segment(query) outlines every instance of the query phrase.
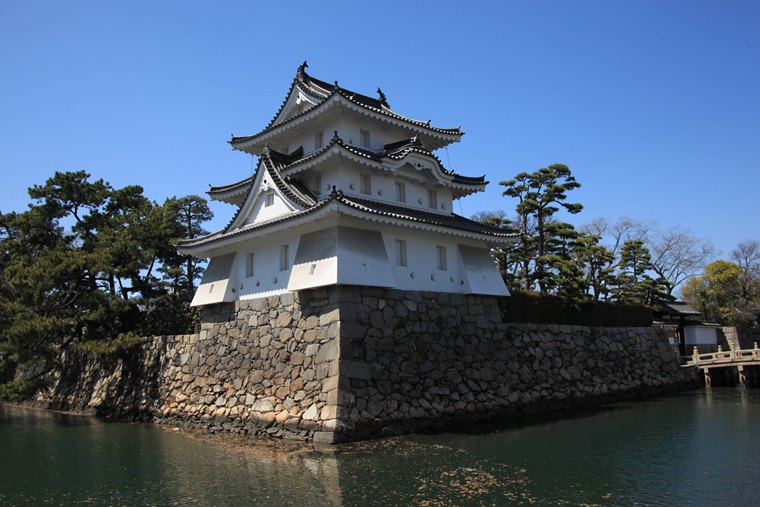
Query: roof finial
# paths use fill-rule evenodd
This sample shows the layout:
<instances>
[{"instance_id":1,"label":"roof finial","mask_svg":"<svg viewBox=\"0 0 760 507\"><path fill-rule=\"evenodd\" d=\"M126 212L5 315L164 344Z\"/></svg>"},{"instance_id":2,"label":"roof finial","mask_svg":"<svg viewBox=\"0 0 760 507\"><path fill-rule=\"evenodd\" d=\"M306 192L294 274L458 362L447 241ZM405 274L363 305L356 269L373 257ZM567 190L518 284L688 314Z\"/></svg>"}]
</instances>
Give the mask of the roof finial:
<instances>
[{"instance_id":1,"label":"roof finial","mask_svg":"<svg viewBox=\"0 0 760 507\"><path fill-rule=\"evenodd\" d=\"M428 126L429 127L431 123L432 120L430 118L428 121L427 119L426 126Z\"/></svg>"},{"instance_id":2,"label":"roof finial","mask_svg":"<svg viewBox=\"0 0 760 507\"><path fill-rule=\"evenodd\" d=\"M339 139L338 131L336 129L334 132L333 139Z\"/></svg>"},{"instance_id":3,"label":"roof finial","mask_svg":"<svg viewBox=\"0 0 760 507\"><path fill-rule=\"evenodd\" d=\"M305 69L308 68L308 64L306 60L298 67L297 74L297 79L301 81L305 81L306 75Z\"/></svg>"},{"instance_id":4,"label":"roof finial","mask_svg":"<svg viewBox=\"0 0 760 507\"><path fill-rule=\"evenodd\" d=\"M389 107L385 94L383 92L379 86L377 89L377 94L378 92L380 102L387 107Z\"/></svg>"},{"instance_id":5,"label":"roof finial","mask_svg":"<svg viewBox=\"0 0 760 507\"><path fill-rule=\"evenodd\" d=\"M337 79L334 83L335 89L340 89L340 87L338 82Z\"/></svg>"}]
</instances>

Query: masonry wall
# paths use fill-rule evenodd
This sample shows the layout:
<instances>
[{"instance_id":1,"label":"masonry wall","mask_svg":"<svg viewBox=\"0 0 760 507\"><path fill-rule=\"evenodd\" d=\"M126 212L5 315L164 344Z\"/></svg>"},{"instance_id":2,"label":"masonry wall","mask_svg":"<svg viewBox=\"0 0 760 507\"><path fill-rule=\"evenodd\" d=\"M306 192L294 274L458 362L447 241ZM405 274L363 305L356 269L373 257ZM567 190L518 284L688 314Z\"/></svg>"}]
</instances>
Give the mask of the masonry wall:
<instances>
[{"instance_id":1,"label":"masonry wall","mask_svg":"<svg viewBox=\"0 0 760 507\"><path fill-rule=\"evenodd\" d=\"M341 379L338 418L346 435L352 438L402 432L463 420L480 420L538 413L634 396L641 396L696 385L696 374L679 367L677 353L655 328L595 328L571 326L501 323L497 299L492 297L353 288L345 291L341 308Z\"/></svg>"},{"instance_id":2,"label":"masonry wall","mask_svg":"<svg viewBox=\"0 0 760 507\"><path fill-rule=\"evenodd\" d=\"M151 338L144 346L111 358L94 359L81 356L66 357L62 374L48 391L39 394L37 402L51 408L94 413L107 418L147 420L171 425L203 427L216 431L270 435L306 439L320 438L320 432L328 432L329 441L336 423L339 337L338 306L324 289L205 307L200 334Z\"/></svg>"},{"instance_id":3,"label":"masonry wall","mask_svg":"<svg viewBox=\"0 0 760 507\"><path fill-rule=\"evenodd\" d=\"M557 410L561 408L677 389L697 383L696 375L679 368L677 354L653 328L601 328L501 323L497 298L350 286L334 286L207 308L200 334L150 339L144 346L112 358L67 357L61 376L48 391L40 394L37 401L53 408L85 411L116 419L134 419L255 435L261 434L327 442L334 442L406 432L448 423L455 424Z\"/></svg>"}]
</instances>

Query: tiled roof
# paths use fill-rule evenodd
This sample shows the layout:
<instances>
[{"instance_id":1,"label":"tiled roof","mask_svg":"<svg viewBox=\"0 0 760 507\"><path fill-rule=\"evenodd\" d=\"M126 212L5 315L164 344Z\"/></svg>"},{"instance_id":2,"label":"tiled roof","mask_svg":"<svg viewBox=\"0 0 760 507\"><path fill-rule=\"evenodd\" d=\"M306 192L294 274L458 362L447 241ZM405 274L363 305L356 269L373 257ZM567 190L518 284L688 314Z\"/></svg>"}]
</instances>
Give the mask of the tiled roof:
<instances>
[{"instance_id":1,"label":"tiled roof","mask_svg":"<svg viewBox=\"0 0 760 507\"><path fill-rule=\"evenodd\" d=\"M315 205L317 200L310 190L297 179L281 176L280 171L282 164L277 160L288 160L288 156L270 149L265 149L262 155L261 161L266 165L275 184L279 190L294 202L302 207L309 207Z\"/></svg>"},{"instance_id":2,"label":"tiled roof","mask_svg":"<svg viewBox=\"0 0 760 507\"><path fill-rule=\"evenodd\" d=\"M284 154L267 148L263 152L255 173L250 177L229 186L243 185L246 181L249 186L249 193L252 188L251 186L256 179L263 166L272 177L273 182L281 192L293 202L301 207L306 208L312 207L317 203L317 199L311 191L297 178L283 177L280 173L281 164L274 161L279 160L287 160L290 155ZM243 211L244 207L242 204L223 230L227 232Z\"/></svg>"},{"instance_id":3,"label":"tiled roof","mask_svg":"<svg viewBox=\"0 0 760 507\"><path fill-rule=\"evenodd\" d=\"M398 219L424 223L432 225L499 237L517 237L515 232L479 223L456 214L445 214L429 212L413 208L395 205L389 203L349 196L341 195L339 201L362 211Z\"/></svg>"},{"instance_id":4,"label":"tiled roof","mask_svg":"<svg viewBox=\"0 0 760 507\"><path fill-rule=\"evenodd\" d=\"M254 178L252 175L242 180L227 185L215 186L210 187L207 193L211 195L212 194L220 194L225 193L232 192L246 188L251 184Z\"/></svg>"},{"instance_id":5,"label":"tiled roof","mask_svg":"<svg viewBox=\"0 0 760 507\"><path fill-rule=\"evenodd\" d=\"M697 311L687 303L683 301L660 301L660 309L665 313L673 315L694 316L702 315L699 311Z\"/></svg>"},{"instance_id":6,"label":"tiled roof","mask_svg":"<svg viewBox=\"0 0 760 507\"><path fill-rule=\"evenodd\" d=\"M460 136L464 134L459 127L453 128L440 128L431 126L430 121L422 121L407 117L393 111L388 107L387 102L348 90L342 88L336 83L332 85L324 81L314 78L305 72L306 61L298 71L286 95L277 112L267 126L259 133L249 136L232 137L229 143L233 145L247 142L260 136L275 128L293 121L311 112L317 107L326 102L333 96L338 95L344 99L369 111L395 119L425 130L447 136ZM297 87L301 91L319 101L315 106L285 120L275 123L282 112L292 92Z\"/></svg>"},{"instance_id":7,"label":"tiled roof","mask_svg":"<svg viewBox=\"0 0 760 507\"><path fill-rule=\"evenodd\" d=\"M455 214L440 214L352 196L348 196L337 190L333 191L328 197L303 210L257 225L216 233L200 238L180 241L179 248L189 248L208 245L236 237L243 234L268 228L312 214L334 202L344 205L363 214L374 215L409 222L462 231L494 238L504 239L517 237L517 233L477 222Z\"/></svg>"},{"instance_id":8,"label":"tiled roof","mask_svg":"<svg viewBox=\"0 0 760 507\"><path fill-rule=\"evenodd\" d=\"M302 158L296 159L292 157L284 162L278 169L282 172L308 162L321 156L335 146L339 146L349 152L367 159L380 163L385 159L401 160L410 153L418 153L434 159L443 173L452 177L452 182L461 185L472 185L481 186L487 184L484 176L477 177L463 176L445 168L439 158L431 152L420 145L415 138L408 139L386 145L382 151L376 152L351 145L343 141L336 132L330 142L321 149Z\"/></svg>"}]
</instances>

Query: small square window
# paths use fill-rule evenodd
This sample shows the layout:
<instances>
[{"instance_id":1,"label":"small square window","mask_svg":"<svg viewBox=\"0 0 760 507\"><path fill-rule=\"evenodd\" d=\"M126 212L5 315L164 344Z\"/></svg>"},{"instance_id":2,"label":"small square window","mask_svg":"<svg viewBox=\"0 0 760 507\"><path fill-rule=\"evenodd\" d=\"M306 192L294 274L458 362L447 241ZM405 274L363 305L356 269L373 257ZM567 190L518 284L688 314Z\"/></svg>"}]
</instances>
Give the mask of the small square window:
<instances>
[{"instance_id":1,"label":"small square window","mask_svg":"<svg viewBox=\"0 0 760 507\"><path fill-rule=\"evenodd\" d=\"M280 271L286 271L289 267L289 245L280 245Z\"/></svg>"},{"instance_id":2,"label":"small square window","mask_svg":"<svg viewBox=\"0 0 760 507\"><path fill-rule=\"evenodd\" d=\"M362 194L371 195L372 190L371 187L371 176L368 174L360 174L360 191Z\"/></svg>"},{"instance_id":3,"label":"small square window","mask_svg":"<svg viewBox=\"0 0 760 507\"><path fill-rule=\"evenodd\" d=\"M370 146L370 131L368 130L360 129L360 142L361 146L369 148Z\"/></svg>"},{"instance_id":4,"label":"small square window","mask_svg":"<svg viewBox=\"0 0 760 507\"><path fill-rule=\"evenodd\" d=\"M246 277L249 278L254 276L254 253L248 253L246 257Z\"/></svg>"},{"instance_id":5,"label":"small square window","mask_svg":"<svg viewBox=\"0 0 760 507\"><path fill-rule=\"evenodd\" d=\"M397 182L395 183L396 193L396 199L397 201L402 203L406 203L405 183L401 182Z\"/></svg>"},{"instance_id":6,"label":"small square window","mask_svg":"<svg viewBox=\"0 0 760 507\"><path fill-rule=\"evenodd\" d=\"M397 239L395 240L396 248L396 264L399 266L407 266L407 248L406 241Z\"/></svg>"},{"instance_id":7,"label":"small square window","mask_svg":"<svg viewBox=\"0 0 760 507\"><path fill-rule=\"evenodd\" d=\"M315 150L319 149L323 147L324 136L323 132L319 132L315 134L314 141L314 148Z\"/></svg>"},{"instance_id":8,"label":"small square window","mask_svg":"<svg viewBox=\"0 0 760 507\"><path fill-rule=\"evenodd\" d=\"M437 208L437 194L436 190L428 190L428 207L433 209Z\"/></svg>"},{"instance_id":9,"label":"small square window","mask_svg":"<svg viewBox=\"0 0 760 507\"><path fill-rule=\"evenodd\" d=\"M439 271L447 271L447 263L446 246L436 246L437 254L437 267Z\"/></svg>"},{"instance_id":10,"label":"small square window","mask_svg":"<svg viewBox=\"0 0 760 507\"><path fill-rule=\"evenodd\" d=\"M273 205L274 203L274 193L270 191L266 193L265 198L265 206L268 207Z\"/></svg>"}]
</instances>

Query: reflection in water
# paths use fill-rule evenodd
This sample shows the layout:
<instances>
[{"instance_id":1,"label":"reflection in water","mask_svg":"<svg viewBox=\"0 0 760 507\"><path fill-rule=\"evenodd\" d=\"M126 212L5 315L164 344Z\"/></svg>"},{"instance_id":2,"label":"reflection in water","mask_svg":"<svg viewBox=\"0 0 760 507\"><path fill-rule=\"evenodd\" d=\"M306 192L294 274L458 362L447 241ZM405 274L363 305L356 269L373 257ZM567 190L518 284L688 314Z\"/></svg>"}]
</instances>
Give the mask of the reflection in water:
<instances>
[{"instance_id":1,"label":"reflection in water","mask_svg":"<svg viewBox=\"0 0 760 507\"><path fill-rule=\"evenodd\" d=\"M619 404L598 412L547 423L478 432L408 436L322 449L285 441L257 441L185 433L152 426L101 422L95 419L0 406L0 505L85 503L96 505L241 505L271 503L282 505L487 505L670 504L747 505L760 503L760 483L756 469L760 452L760 438L752 429L760 417L760 390L717 388L653 401Z\"/></svg>"}]
</instances>

